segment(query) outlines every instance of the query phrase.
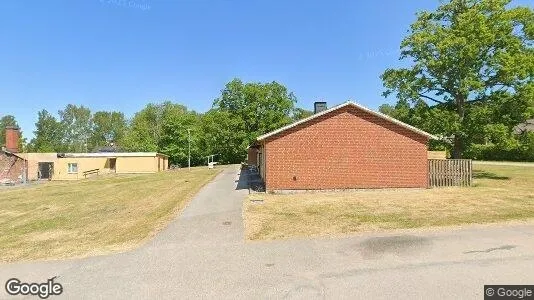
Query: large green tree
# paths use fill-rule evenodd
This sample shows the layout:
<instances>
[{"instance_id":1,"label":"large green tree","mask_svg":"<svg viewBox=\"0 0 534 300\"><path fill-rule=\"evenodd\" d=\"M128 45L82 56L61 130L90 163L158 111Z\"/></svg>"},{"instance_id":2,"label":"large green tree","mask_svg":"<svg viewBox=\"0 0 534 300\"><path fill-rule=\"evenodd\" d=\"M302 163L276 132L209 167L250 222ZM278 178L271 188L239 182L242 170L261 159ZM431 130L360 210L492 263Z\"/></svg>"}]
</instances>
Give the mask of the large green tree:
<instances>
[{"instance_id":1,"label":"large green tree","mask_svg":"<svg viewBox=\"0 0 534 300\"><path fill-rule=\"evenodd\" d=\"M188 110L185 106L178 104L166 104L164 108L162 116L161 135L159 146L161 152L169 155L170 161L183 167L189 165L189 156L191 159L191 165L198 165L203 163L204 152L200 145L200 141L202 134L200 127L200 115L193 111Z\"/></svg>"},{"instance_id":2,"label":"large green tree","mask_svg":"<svg viewBox=\"0 0 534 300\"><path fill-rule=\"evenodd\" d=\"M228 111L212 109L202 116L201 125L202 138L200 142L205 155L215 155L214 159L219 162L224 163L234 163L241 162L246 151L246 146L249 139L248 134L242 129L245 125L242 119L236 117Z\"/></svg>"},{"instance_id":3,"label":"large green tree","mask_svg":"<svg viewBox=\"0 0 534 300\"><path fill-rule=\"evenodd\" d=\"M465 157L476 159L495 160L534 160L534 148L532 142L533 133L517 131L516 126L528 117L534 115L534 97L525 89L521 89L513 96L506 93L495 93L486 101L474 102L466 105L465 124L465 139L467 146L464 152ZM429 132L438 133L444 137L453 136L459 128L458 116L454 110L447 109L447 104L429 105L421 100L415 103L400 99L395 105L384 104L378 109L382 112L407 123ZM431 141L430 148L436 150L451 150L448 138L444 141Z\"/></svg>"},{"instance_id":4,"label":"large green tree","mask_svg":"<svg viewBox=\"0 0 534 300\"><path fill-rule=\"evenodd\" d=\"M394 69L387 69L381 76L386 87L385 96L394 93L399 99L415 102L423 100L433 105L439 104L442 110L453 111L456 117L450 128L454 128L453 136L453 157L460 158L468 143L469 128L468 105L478 102L492 101L498 94L501 99L503 94L515 100L520 99L518 92L531 86L534 74L534 14L531 8L525 7L509 8L510 0L452 0L438 7L436 11L418 13L416 22L412 24L407 37L401 43L401 59L408 62L409 67Z\"/></svg>"},{"instance_id":5,"label":"large green tree","mask_svg":"<svg viewBox=\"0 0 534 300\"><path fill-rule=\"evenodd\" d=\"M110 112L106 111L98 111L93 114L92 121L92 129L89 141L90 149L106 146L112 142L120 144L125 134L127 126L127 123L123 113L115 111Z\"/></svg>"},{"instance_id":6,"label":"large green tree","mask_svg":"<svg viewBox=\"0 0 534 300\"><path fill-rule=\"evenodd\" d=\"M130 122L129 128L121 145L120 146L130 151L158 151L158 146L160 142L161 138L162 116L163 112L162 105L150 103L140 111L136 113Z\"/></svg>"},{"instance_id":7,"label":"large green tree","mask_svg":"<svg viewBox=\"0 0 534 300\"><path fill-rule=\"evenodd\" d=\"M64 136L64 130L62 125L55 117L45 110L38 111L38 120L35 124L36 128L34 132L34 136L29 145L29 150L33 152L62 152L68 150L68 146L64 144L65 139Z\"/></svg>"},{"instance_id":8,"label":"large green tree","mask_svg":"<svg viewBox=\"0 0 534 300\"><path fill-rule=\"evenodd\" d=\"M191 161L192 165L197 165L203 162L204 150L200 147L200 142L202 135L200 128L200 116L193 111L189 111L185 106L168 101L158 104L150 103L143 109L136 114L131 121L129 128L120 146L129 151L157 151L169 155L171 162L183 166L188 166L189 150L191 144Z\"/></svg>"},{"instance_id":9,"label":"large green tree","mask_svg":"<svg viewBox=\"0 0 534 300\"><path fill-rule=\"evenodd\" d=\"M238 79L234 79L225 86L220 97L215 100L213 106L213 110L224 113L218 116L225 122L225 125L232 126L229 139L232 140L232 145L234 154L225 158L228 162L235 163L240 162L244 159L247 147L252 143L257 136L276 129L293 121L292 117L294 113L296 98L293 93L289 92L286 87L277 82L263 83L244 83ZM211 136L218 136L217 132L205 132ZM207 119L217 116L217 114L212 112ZM220 129L217 128L211 128L216 131Z\"/></svg>"},{"instance_id":10,"label":"large green tree","mask_svg":"<svg viewBox=\"0 0 534 300\"><path fill-rule=\"evenodd\" d=\"M64 109L59 111L61 125L64 131L63 142L67 147L67 151L78 152L85 152L89 151L89 138L91 137L92 127L92 115L90 109L82 105L78 106L69 103Z\"/></svg>"}]
</instances>

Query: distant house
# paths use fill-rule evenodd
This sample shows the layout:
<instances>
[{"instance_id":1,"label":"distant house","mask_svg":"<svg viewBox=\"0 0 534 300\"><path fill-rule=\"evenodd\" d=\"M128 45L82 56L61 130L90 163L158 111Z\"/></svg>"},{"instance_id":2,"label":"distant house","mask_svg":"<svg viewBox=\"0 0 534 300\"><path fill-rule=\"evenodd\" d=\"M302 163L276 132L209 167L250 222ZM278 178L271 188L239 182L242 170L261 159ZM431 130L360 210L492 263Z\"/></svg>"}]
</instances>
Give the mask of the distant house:
<instances>
[{"instance_id":1,"label":"distant house","mask_svg":"<svg viewBox=\"0 0 534 300\"><path fill-rule=\"evenodd\" d=\"M152 152L103 152L99 153L23 153L20 155L28 160L28 175L30 180L42 179L59 180L76 180L85 178L96 174L100 175L105 174L129 174L154 173L168 169L168 156L160 153Z\"/></svg>"},{"instance_id":2,"label":"distant house","mask_svg":"<svg viewBox=\"0 0 534 300\"><path fill-rule=\"evenodd\" d=\"M524 123L518 124L515 128L514 126L514 131L516 134L520 134L524 132L534 132L534 119L528 119L530 120L526 120Z\"/></svg>"},{"instance_id":3,"label":"distant house","mask_svg":"<svg viewBox=\"0 0 534 300\"><path fill-rule=\"evenodd\" d=\"M255 162L265 183L266 190L285 190L375 188L428 187L428 169L427 144L429 140L437 137L381 113L371 110L353 102L349 102L327 109L325 103L316 103L315 114L294 123L258 137L256 141L249 151L249 162Z\"/></svg>"},{"instance_id":4,"label":"distant house","mask_svg":"<svg viewBox=\"0 0 534 300\"><path fill-rule=\"evenodd\" d=\"M169 165L168 156L160 153L152 152L109 152L87 153L19 153L18 144L20 134L18 128L12 127L6 128L6 146L0 150L0 182L4 181L16 183L24 179L33 180L43 179L54 180L76 180L85 178L91 176L103 174L121 174L152 173L167 170Z\"/></svg>"}]
</instances>

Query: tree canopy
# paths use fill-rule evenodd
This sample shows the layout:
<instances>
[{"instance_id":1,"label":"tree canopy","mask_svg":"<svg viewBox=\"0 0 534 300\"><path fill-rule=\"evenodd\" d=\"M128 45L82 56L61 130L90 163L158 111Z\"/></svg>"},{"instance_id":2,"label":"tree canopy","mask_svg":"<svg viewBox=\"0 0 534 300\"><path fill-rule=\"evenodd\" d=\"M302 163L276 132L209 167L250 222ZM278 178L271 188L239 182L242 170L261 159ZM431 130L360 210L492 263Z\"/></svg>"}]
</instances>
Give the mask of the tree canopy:
<instances>
[{"instance_id":1,"label":"tree canopy","mask_svg":"<svg viewBox=\"0 0 534 300\"><path fill-rule=\"evenodd\" d=\"M93 150L102 147L104 147L122 140L126 132L127 126L126 118L122 112L112 111L111 112L105 111L98 111L93 114L92 119L92 128L89 140L89 149Z\"/></svg>"},{"instance_id":2,"label":"tree canopy","mask_svg":"<svg viewBox=\"0 0 534 300\"><path fill-rule=\"evenodd\" d=\"M48 111L44 109L38 112L38 120L35 124L36 129L34 132L34 138L30 141L29 148L30 151L39 152L62 152L68 149L67 148L64 143L65 138L62 124L52 115Z\"/></svg>"},{"instance_id":3,"label":"tree canopy","mask_svg":"<svg viewBox=\"0 0 534 300\"><path fill-rule=\"evenodd\" d=\"M423 101L435 107L432 118L446 116L447 126L432 132L453 137L453 157L460 157L473 141L473 128L490 124L494 127L501 127L499 118L497 126L489 120L480 120L483 109L502 110L504 103L515 105L532 107L534 64L534 14L531 8L525 7L509 8L510 0L452 0L441 5L436 11L419 13L415 22L402 42L400 59L409 62L409 67L386 70L381 77L386 88L385 95L395 94L400 101L408 101L415 104ZM532 115L532 110L522 110L514 113L504 123L517 123ZM483 130L492 131L490 127ZM510 124L504 124L508 129Z\"/></svg>"},{"instance_id":4,"label":"tree canopy","mask_svg":"<svg viewBox=\"0 0 534 300\"><path fill-rule=\"evenodd\" d=\"M205 133L210 135L216 145L210 146L208 142L206 146L212 148L213 154L220 154L224 162L235 163L242 161L246 154L246 150L257 136L284 126L292 122L297 100L294 94L288 91L286 87L276 82L264 83L244 83L238 79L234 79L225 86L219 98L215 99L212 110L204 120L214 123L220 121L230 131L228 139L234 149L222 149L225 145L216 144L225 139L217 131L218 127L207 125L210 131Z\"/></svg>"},{"instance_id":5,"label":"tree canopy","mask_svg":"<svg viewBox=\"0 0 534 300\"><path fill-rule=\"evenodd\" d=\"M66 151L77 152L87 152L89 149L89 140L91 136L91 131L93 124L92 115L90 109L82 105L80 106L69 104L64 109L59 111L60 121L63 132L63 143L66 147Z\"/></svg>"},{"instance_id":6,"label":"tree canopy","mask_svg":"<svg viewBox=\"0 0 534 300\"><path fill-rule=\"evenodd\" d=\"M281 84L276 82L262 83L244 83L237 78L226 84L219 97L213 101L211 109L204 113L198 113L181 104L168 101L148 104L129 119L120 111L98 111L93 113L89 108L82 105L69 104L54 115L45 110L39 111L33 138L28 146L28 151L41 152L92 152L107 148L114 142L115 150L122 151L160 152L169 156L170 162L183 167L188 165L190 153L192 166L206 163L208 155L215 155L215 160L224 163L241 163L245 158L248 147L257 136L276 129L291 122L311 115L310 111L295 107L296 97ZM3 119L6 124L15 122L13 117Z\"/></svg>"}]
</instances>

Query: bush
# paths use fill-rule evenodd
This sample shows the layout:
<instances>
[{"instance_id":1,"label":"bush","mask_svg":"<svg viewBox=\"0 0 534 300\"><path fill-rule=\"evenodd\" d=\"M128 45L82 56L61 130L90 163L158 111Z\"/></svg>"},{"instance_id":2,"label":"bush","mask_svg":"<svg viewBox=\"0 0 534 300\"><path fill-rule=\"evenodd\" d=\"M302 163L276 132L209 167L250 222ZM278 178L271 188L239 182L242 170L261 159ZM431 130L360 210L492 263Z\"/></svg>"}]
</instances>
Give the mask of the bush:
<instances>
[{"instance_id":1,"label":"bush","mask_svg":"<svg viewBox=\"0 0 534 300\"><path fill-rule=\"evenodd\" d=\"M534 132L528 132L520 135L517 139L518 143L514 143L502 145L496 144L474 144L468 147L464 153L464 157L479 160L511 161L534 161Z\"/></svg>"}]
</instances>

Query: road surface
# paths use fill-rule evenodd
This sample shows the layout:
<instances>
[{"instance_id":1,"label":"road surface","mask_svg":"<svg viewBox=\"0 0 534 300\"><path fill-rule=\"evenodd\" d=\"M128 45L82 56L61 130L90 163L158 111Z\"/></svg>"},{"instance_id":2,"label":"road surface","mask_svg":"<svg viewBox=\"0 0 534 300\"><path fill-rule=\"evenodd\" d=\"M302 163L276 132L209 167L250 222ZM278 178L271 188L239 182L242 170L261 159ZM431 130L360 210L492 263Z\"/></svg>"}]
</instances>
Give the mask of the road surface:
<instances>
[{"instance_id":1,"label":"road surface","mask_svg":"<svg viewBox=\"0 0 534 300\"><path fill-rule=\"evenodd\" d=\"M365 234L343 238L297 239L282 241L244 242L241 204L248 191L237 189L238 170L235 166L226 169L200 192L178 218L147 244L131 252L79 259L0 265L0 281L3 287L7 279L15 277L25 282L42 282L57 275L56 281L62 284L65 292L57 298L82 299L179 299L189 298L222 299L410 299L483 299L483 284L534 284L534 225L483 226L433 231L401 231L384 234ZM15 299L2 289L0 299Z\"/></svg>"}]
</instances>

